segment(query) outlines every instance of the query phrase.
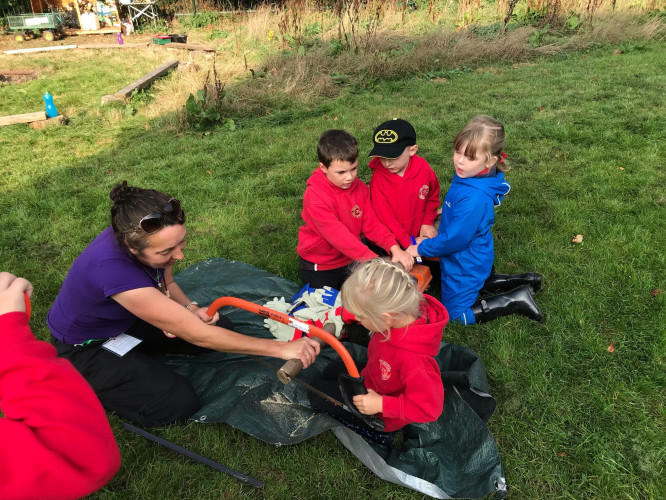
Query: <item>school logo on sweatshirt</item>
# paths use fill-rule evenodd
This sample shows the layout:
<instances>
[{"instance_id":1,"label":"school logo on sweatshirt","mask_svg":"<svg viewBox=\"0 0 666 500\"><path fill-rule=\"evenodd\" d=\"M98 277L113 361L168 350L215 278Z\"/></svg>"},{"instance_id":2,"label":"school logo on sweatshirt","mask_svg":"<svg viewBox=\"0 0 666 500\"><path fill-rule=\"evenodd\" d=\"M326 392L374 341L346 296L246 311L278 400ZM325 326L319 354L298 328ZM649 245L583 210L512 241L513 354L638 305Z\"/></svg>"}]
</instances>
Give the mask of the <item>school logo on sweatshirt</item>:
<instances>
[{"instance_id":1,"label":"school logo on sweatshirt","mask_svg":"<svg viewBox=\"0 0 666 500\"><path fill-rule=\"evenodd\" d=\"M356 205L351 209L350 213L352 217L357 218L361 218L363 212L362 212L361 208L357 205Z\"/></svg>"},{"instance_id":2,"label":"school logo on sweatshirt","mask_svg":"<svg viewBox=\"0 0 666 500\"><path fill-rule=\"evenodd\" d=\"M385 361L381 359L379 360L381 376L382 380L386 381L387 380L391 377L391 366Z\"/></svg>"},{"instance_id":3,"label":"school logo on sweatshirt","mask_svg":"<svg viewBox=\"0 0 666 500\"><path fill-rule=\"evenodd\" d=\"M425 200L429 192L429 187L428 185L424 185L420 188L419 193L419 198L423 200Z\"/></svg>"}]
</instances>

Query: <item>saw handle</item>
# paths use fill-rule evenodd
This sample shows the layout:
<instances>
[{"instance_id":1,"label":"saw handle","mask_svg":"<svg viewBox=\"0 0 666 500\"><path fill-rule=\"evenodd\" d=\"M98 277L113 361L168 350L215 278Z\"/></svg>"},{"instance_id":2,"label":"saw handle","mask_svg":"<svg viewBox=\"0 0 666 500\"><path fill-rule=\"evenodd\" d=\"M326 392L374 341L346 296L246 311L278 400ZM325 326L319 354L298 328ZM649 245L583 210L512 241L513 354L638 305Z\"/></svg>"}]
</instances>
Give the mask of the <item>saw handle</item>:
<instances>
[{"instance_id":1,"label":"saw handle","mask_svg":"<svg viewBox=\"0 0 666 500\"><path fill-rule=\"evenodd\" d=\"M292 378L297 376L304 368L300 359L292 359L285 362L283 366L277 371L277 377L282 383L286 385L290 383ZM332 335L335 331L335 324L329 323L323 326L323 329ZM315 337L315 340L319 342L323 346L327 345L322 339Z\"/></svg>"},{"instance_id":2,"label":"saw handle","mask_svg":"<svg viewBox=\"0 0 666 500\"><path fill-rule=\"evenodd\" d=\"M361 419L368 425L375 430L383 432L386 424L380 418L375 415L364 415L357 409L353 402L353 396L368 394L367 388L365 386L363 376L353 377L345 373L341 373L338 377L338 383L343 401L352 414Z\"/></svg>"}]
</instances>

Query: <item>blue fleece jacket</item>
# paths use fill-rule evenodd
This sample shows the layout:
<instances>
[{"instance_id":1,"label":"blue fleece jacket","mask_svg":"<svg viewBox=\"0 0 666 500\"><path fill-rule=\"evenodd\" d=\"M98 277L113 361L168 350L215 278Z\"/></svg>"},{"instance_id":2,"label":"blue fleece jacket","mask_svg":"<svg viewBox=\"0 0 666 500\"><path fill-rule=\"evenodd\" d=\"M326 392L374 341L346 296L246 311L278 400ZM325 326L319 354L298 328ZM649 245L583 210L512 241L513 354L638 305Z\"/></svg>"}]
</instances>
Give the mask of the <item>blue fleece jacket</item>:
<instances>
[{"instance_id":1,"label":"blue fleece jacket","mask_svg":"<svg viewBox=\"0 0 666 500\"><path fill-rule=\"evenodd\" d=\"M418 246L419 254L426 257L439 257L441 270L441 289L442 301L449 313L452 320L460 318L474 303L485 281L489 277L494 260L494 246L491 228L495 221L494 208L499 205L510 189L509 183L505 181L503 173L493 171L487 175L469 178L460 178L456 173L445 198L438 235L434 238L425 240Z\"/></svg>"}]
</instances>

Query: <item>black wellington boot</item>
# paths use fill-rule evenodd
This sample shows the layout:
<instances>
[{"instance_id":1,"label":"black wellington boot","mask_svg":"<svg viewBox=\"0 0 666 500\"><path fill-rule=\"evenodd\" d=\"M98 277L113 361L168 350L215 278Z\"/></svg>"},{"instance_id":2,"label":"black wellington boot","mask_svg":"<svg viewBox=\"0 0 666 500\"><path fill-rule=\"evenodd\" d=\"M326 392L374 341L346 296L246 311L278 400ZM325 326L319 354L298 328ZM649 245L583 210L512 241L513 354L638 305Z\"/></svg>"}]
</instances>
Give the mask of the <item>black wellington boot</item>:
<instances>
[{"instance_id":1,"label":"black wellington boot","mask_svg":"<svg viewBox=\"0 0 666 500\"><path fill-rule=\"evenodd\" d=\"M520 286L525 285L529 286L534 294L542 289L542 276L537 273L527 273L514 275L500 274L492 273L485 282L481 292L484 293L494 293L512 290Z\"/></svg>"},{"instance_id":2,"label":"black wellington boot","mask_svg":"<svg viewBox=\"0 0 666 500\"><path fill-rule=\"evenodd\" d=\"M506 315L516 314L524 316L539 322L543 322L543 315L534 301L530 292L529 286L524 285L514 290L506 293L491 296L477 300L472 307L472 311L475 317L477 323L484 323Z\"/></svg>"}]
</instances>

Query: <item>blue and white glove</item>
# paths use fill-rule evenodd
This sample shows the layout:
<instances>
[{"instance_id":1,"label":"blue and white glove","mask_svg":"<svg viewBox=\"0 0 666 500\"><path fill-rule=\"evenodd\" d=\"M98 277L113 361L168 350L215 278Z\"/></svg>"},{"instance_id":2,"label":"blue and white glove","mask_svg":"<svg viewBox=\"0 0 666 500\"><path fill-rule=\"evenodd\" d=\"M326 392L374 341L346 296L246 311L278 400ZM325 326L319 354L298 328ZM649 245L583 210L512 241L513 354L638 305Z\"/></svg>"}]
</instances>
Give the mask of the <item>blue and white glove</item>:
<instances>
[{"instance_id":1,"label":"blue and white glove","mask_svg":"<svg viewBox=\"0 0 666 500\"><path fill-rule=\"evenodd\" d=\"M339 291L328 286L314 290L313 295L315 300L321 304L331 307L336 307L340 305L338 303Z\"/></svg>"},{"instance_id":2,"label":"blue and white glove","mask_svg":"<svg viewBox=\"0 0 666 500\"><path fill-rule=\"evenodd\" d=\"M312 304L308 302L310 294L316 290L310 287L308 282L299 291L294 294L291 300L291 308L289 312L292 316L294 312L305 307L310 307Z\"/></svg>"}]
</instances>

